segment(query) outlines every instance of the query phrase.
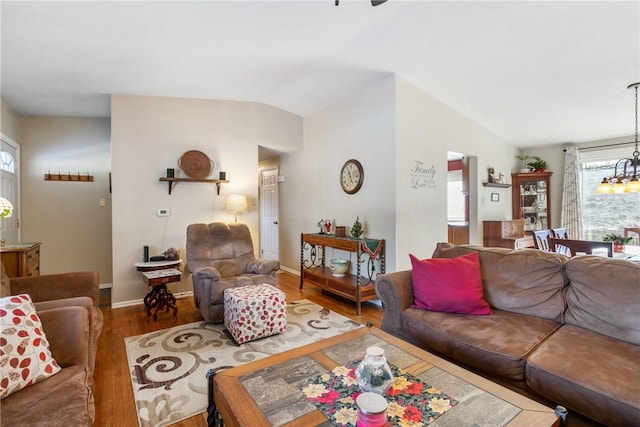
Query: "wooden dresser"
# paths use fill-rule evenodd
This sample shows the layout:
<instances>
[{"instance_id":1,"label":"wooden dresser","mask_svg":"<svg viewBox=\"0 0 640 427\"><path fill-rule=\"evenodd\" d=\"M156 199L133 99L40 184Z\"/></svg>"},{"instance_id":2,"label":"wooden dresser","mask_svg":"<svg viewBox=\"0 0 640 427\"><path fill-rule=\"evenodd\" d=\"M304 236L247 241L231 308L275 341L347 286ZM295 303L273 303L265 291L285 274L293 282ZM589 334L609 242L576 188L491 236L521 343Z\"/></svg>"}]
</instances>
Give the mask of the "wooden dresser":
<instances>
[{"instance_id":1,"label":"wooden dresser","mask_svg":"<svg viewBox=\"0 0 640 427\"><path fill-rule=\"evenodd\" d=\"M487 221L483 221L483 246L488 247L501 247L513 249L522 249L535 246L531 235L525 235L525 223L524 219L517 219L515 220L509 220Z\"/></svg>"},{"instance_id":2,"label":"wooden dresser","mask_svg":"<svg viewBox=\"0 0 640 427\"><path fill-rule=\"evenodd\" d=\"M10 243L4 246L0 247L1 260L5 267L6 273L10 277L40 276L40 248L41 242L25 242L23 243Z\"/></svg>"}]
</instances>

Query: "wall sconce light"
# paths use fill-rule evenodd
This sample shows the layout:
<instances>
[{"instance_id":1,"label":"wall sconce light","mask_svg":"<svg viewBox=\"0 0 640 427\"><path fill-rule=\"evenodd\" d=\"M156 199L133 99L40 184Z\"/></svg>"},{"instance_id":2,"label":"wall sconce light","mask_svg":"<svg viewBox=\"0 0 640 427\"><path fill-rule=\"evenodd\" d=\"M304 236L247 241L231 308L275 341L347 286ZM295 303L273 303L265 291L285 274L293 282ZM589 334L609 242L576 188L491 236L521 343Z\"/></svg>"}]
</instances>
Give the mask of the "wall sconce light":
<instances>
[{"instance_id":1,"label":"wall sconce light","mask_svg":"<svg viewBox=\"0 0 640 427\"><path fill-rule=\"evenodd\" d=\"M234 194L228 196L226 201L224 210L230 214L235 216L235 222L237 222L238 214L248 212L248 204L246 196L242 195L238 195Z\"/></svg>"}]
</instances>

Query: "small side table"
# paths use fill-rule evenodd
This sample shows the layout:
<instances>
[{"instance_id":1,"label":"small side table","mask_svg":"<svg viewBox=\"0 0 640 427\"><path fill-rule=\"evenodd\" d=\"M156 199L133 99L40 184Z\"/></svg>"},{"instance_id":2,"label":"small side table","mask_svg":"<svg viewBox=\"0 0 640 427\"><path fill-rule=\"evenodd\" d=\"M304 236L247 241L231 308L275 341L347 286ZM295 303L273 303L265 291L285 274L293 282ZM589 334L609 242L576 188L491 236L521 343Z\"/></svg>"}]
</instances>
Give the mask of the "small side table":
<instances>
[{"instance_id":1,"label":"small side table","mask_svg":"<svg viewBox=\"0 0 640 427\"><path fill-rule=\"evenodd\" d=\"M139 272L141 271L145 282L151 289L144 299L144 304L146 308L147 317L151 316L153 310L153 318L156 322L158 311L165 309L168 314L169 309L173 309L174 318L177 316L176 298L167 288L167 283L178 282L181 280L181 272L174 267L180 264L180 260L175 261L141 262L134 264Z\"/></svg>"}]
</instances>

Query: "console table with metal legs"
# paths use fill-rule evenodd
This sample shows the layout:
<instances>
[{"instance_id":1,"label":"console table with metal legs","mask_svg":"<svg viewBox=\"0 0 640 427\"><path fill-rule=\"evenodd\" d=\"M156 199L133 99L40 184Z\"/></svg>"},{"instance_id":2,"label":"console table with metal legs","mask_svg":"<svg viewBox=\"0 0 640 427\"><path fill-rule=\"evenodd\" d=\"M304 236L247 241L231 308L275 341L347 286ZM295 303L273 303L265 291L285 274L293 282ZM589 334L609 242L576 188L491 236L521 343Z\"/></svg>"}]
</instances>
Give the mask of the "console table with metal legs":
<instances>
[{"instance_id":1,"label":"console table with metal legs","mask_svg":"<svg viewBox=\"0 0 640 427\"><path fill-rule=\"evenodd\" d=\"M335 235L314 233L308 234L302 233L300 245L300 288L302 288L305 280L327 292L346 298L356 303L356 314L361 315L361 302L377 299L373 283L378 274L385 274L385 239L357 239L350 237L336 237ZM325 265L325 250L328 247L355 254L355 274L348 274L337 276Z\"/></svg>"}]
</instances>

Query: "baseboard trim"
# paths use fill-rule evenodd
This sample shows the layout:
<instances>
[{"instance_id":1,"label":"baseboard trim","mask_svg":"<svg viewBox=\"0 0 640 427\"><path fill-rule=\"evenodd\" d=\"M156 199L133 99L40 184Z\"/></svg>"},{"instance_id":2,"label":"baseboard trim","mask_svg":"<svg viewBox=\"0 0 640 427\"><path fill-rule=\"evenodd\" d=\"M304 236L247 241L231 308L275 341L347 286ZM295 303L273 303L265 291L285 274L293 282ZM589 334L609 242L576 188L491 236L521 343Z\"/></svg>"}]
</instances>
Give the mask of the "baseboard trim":
<instances>
[{"instance_id":1,"label":"baseboard trim","mask_svg":"<svg viewBox=\"0 0 640 427\"><path fill-rule=\"evenodd\" d=\"M298 270L294 270L290 268L281 266L281 268L280 269L284 271L292 274L298 276L300 276L300 272ZM277 275L277 272L276 273Z\"/></svg>"},{"instance_id":2,"label":"baseboard trim","mask_svg":"<svg viewBox=\"0 0 640 427\"><path fill-rule=\"evenodd\" d=\"M135 300L131 300L114 303L110 304L112 308L121 308L138 305L143 305L145 300L141 299L137 299Z\"/></svg>"},{"instance_id":3,"label":"baseboard trim","mask_svg":"<svg viewBox=\"0 0 640 427\"><path fill-rule=\"evenodd\" d=\"M138 299L134 300L131 300L114 303L111 304L111 308L115 309L116 308L121 308L144 304L144 299ZM174 295L177 299L181 299L193 296L193 291L186 291L184 292L175 293Z\"/></svg>"},{"instance_id":4,"label":"baseboard trim","mask_svg":"<svg viewBox=\"0 0 640 427\"><path fill-rule=\"evenodd\" d=\"M102 283L104 284L99 284L99 289L110 289L114 286L113 285L112 283Z\"/></svg>"}]
</instances>

